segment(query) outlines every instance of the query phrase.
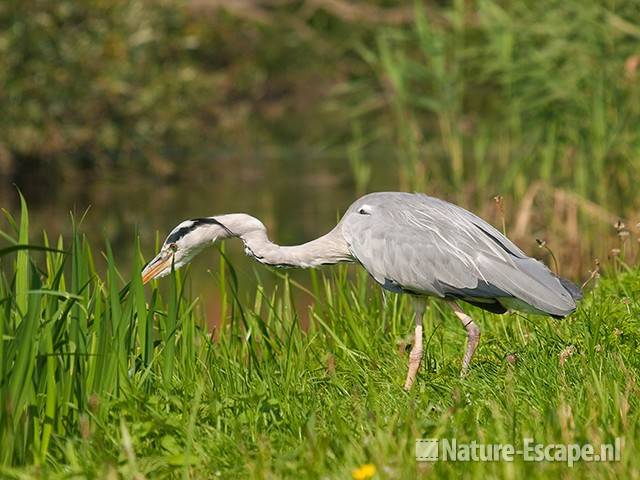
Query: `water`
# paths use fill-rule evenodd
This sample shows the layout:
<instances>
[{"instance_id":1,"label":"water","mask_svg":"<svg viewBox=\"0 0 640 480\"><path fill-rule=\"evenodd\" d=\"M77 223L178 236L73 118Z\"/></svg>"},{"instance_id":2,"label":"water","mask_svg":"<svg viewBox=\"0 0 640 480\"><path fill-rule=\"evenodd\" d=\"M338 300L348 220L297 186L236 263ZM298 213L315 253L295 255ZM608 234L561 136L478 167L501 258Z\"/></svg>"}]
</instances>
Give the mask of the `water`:
<instances>
[{"instance_id":1,"label":"water","mask_svg":"<svg viewBox=\"0 0 640 480\"><path fill-rule=\"evenodd\" d=\"M305 154L243 156L212 155L210 159L187 162L176 167L183 170L169 180L131 170L107 171L90 175L77 174L67 181L58 182L41 172L19 176L15 181L29 203L32 243L42 243L42 230L46 231L50 240L70 234L70 215L82 220L80 230L86 233L95 251L105 250L105 238L111 245L120 272L127 278L131 275L132 256L135 234L139 233L142 250L147 260L156 254L156 241L162 241L174 226L185 219L226 213L245 212L260 218L268 228L270 237L279 244L295 244L315 238L331 229L344 211L357 196L348 167L340 156L309 153ZM215 280L219 266L218 252L213 248L195 259L190 268L191 285L194 293L201 297L208 316L216 316L219 302ZM241 296L249 300L254 293L257 275L269 288L278 279L274 273L244 256L241 242L234 240L226 242L225 248L238 275ZM17 194L8 179L3 179L0 194L0 202L16 217L19 211ZM390 166L381 160L377 170L387 172L379 177L377 189L396 189L397 181ZM306 284L309 276L303 272L289 271L294 279ZM96 265L99 271L105 271L104 259L96 258ZM299 303L308 303L310 299L301 294L297 296Z\"/></svg>"}]
</instances>

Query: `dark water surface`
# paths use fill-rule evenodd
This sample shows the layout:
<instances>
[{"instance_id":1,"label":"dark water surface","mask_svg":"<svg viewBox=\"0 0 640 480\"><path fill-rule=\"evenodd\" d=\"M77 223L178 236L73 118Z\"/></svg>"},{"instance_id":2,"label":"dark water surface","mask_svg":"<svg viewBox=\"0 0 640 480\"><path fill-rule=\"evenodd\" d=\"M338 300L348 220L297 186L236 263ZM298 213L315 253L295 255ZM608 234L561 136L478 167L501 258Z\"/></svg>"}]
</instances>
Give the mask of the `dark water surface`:
<instances>
[{"instance_id":1,"label":"dark water surface","mask_svg":"<svg viewBox=\"0 0 640 480\"><path fill-rule=\"evenodd\" d=\"M227 213L244 212L260 218L266 225L273 240L281 244L297 244L314 238L330 230L349 205L357 196L349 167L343 156L303 155L257 155L253 157L215 156L196 167L192 163L172 179L162 179L155 175L130 172L122 169L89 175L74 175L72 180L61 181L51 178L44 172L22 175L16 179L3 179L0 194L1 205L17 217L20 211L14 181L29 203L31 243L42 244L42 230L46 231L51 242L59 236L69 238L71 227L70 214L82 219L80 230L87 234L95 253L105 250L105 238L111 245L120 272L127 278L131 274L132 254L137 231L146 260L155 254L157 240L162 241L170 230L184 219ZM219 255L213 247L195 259L189 270L193 292L201 296L208 314L215 316L218 293L215 278L219 268ZM224 246L238 274L241 295L251 298L255 288L257 274L267 286L273 285L278 276L245 256L240 242L232 239ZM378 171L388 170L380 176L375 189L397 189L397 180L391 167L382 160L377 162ZM294 279L307 283L308 276L305 272L289 271ZM95 258L97 268L104 272L105 264L102 258ZM6 222L1 228L9 228Z\"/></svg>"}]
</instances>

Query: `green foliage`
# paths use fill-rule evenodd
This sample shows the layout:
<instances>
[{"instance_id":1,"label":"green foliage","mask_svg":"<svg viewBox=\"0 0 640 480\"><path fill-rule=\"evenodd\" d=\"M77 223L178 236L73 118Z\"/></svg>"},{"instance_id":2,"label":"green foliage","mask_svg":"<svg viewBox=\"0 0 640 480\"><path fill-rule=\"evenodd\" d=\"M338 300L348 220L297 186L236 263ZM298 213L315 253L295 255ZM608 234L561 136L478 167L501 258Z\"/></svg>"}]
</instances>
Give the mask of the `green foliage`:
<instances>
[{"instance_id":1,"label":"green foliage","mask_svg":"<svg viewBox=\"0 0 640 480\"><path fill-rule=\"evenodd\" d=\"M194 73L190 68L191 38L187 34L185 12L177 5L140 1L120 2L25 1L7 3L0 7L0 22L4 27L0 36L0 50L5 66L0 72L2 116L0 142L19 158L51 161L70 153L78 166L89 166L99 160L108 161L137 153L155 142L177 146L188 137L196 119L189 113L203 83L194 80Z\"/></svg>"},{"instance_id":2,"label":"green foliage","mask_svg":"<svg viewBox=\"0 0 640 480\"><path fill-rule=\"evenodd\" d=\"M15 168L24 172L47 163L63 168L137 165L160 174L176 173L176 165L165 160L180 158L184 172L207 149L263 144L333 147L349 160L358 192L375 183L367 160L372 154L397 161L401 188L443 192L470 191L476 204L491 191L519 201L536 180L566 189L619 213L638 207L632 192L640 179L638 123L640 119L638 2L628 0L619 2L542 0L538 2L462 1L409 5L405 2L356 3L347 9L339 2L282 2L243 1L244 7L172 0L160 2L88 0L4 2L0 7L0 52L6 67L0 70L0 171L4 170L8 154Z\"/></svg>"},{"instance_id":3,"label":"green foliage","mask_svg":"<svg viewBox=\"0 0 640 480\"><path fill-rule=\"evenodd\" d=\"M410 301L404 296L383 295L367 281L366 271L339 267L326 274L313 273L307 329L303 330L291 291L300 287L281 274L278 287L270 293L259 287L253 303L241 298L232 266L222 258L219 288L224 292L226 319L212 340L196 301L186 295L183 281L174 275L167 281L168 301L153 287L150 296L137 276L124 285L108 245L106 280L96 273L93 250L75 226L68 251L60 239L52 249L45 235L43 248L15 243L0 250L0 258L9 274L0 278L0 475L11 478L80 476L94 478L117 474L125 478L187 477L192 478L346 478L356 466L373 462L381 478L448 477L526 476L544 478L568 473L599 478L637 475L640 467L635 453L640 432L637 375L640 365L640 338L638 334L640 271L631 269L599 281L574 315L562 321L532 316L497 316L474 310L484 335L469 376L460 380L458 373L465 335L454 316L438 302L433 302L425 315L426 351L423 368L411 393L402 390L407 358L404 338L412 330ZM563 463L415 463L414 439L425 437L456 437L458 441L519 442L527 436L544 443L604 443L623 437L622 460L609 463L579 463L569 471ZM29 270L25 308L19 306L25 292L17 278ZM28 239L26 207L16 235ZM138 251L134 272L142 265Z\"/></svg>"},{"instance_id":4,"label":"green foliage","mask_svg":"<svg viewBox=\"0 0 640 480\"><path fill-rule=\"evenodd\" d=\"M387 28L378 34L376 47L363 47L360 52L377 74L377 82L367 81L353 85L347 98L360 107L355 110L379 128L371 130L370 138L389 138L394 145L405 188L453 190L469 185L478 192L495 191L521 198L535 180L562 187L618 210L634 198L634 185L638 183L640 134L636 126L640 120L638 53L640 26L637 21L640 8L637 2L562 1L510 2L487 0L468 2L460 0L426 10L418 5L414 25L408 29ZM377 109L364 107L377 104Z\"/></svg>"},{"instance_id":5,"label":"green foliage","mask_svg":"<svg viewBox=\"0 0 640 480\"><path fill-rule=\"evenodd\" d=\"M0 4L0 55L4 61L0 74L0 173L6 170L7 156L14 170L48 166L70 169L118 166L156 167L152 171L161 174L172 173L172 166L165 159L192 158L206 146L219 148L273 137L290 139L293 132L309 134L323 125L317 105L318 88L325 90L335 72L335 60L345 52L344 38L366 30L331 21L321 11L311 17L306 27L308 36L301 32L301 23L286 3L264 11L259 4L242 6L172 0L153 2L142 0L92 0L81 2L69 0L30 0ZM304 123L290 122L292 114Z\"/></svg>"}]
</instances>

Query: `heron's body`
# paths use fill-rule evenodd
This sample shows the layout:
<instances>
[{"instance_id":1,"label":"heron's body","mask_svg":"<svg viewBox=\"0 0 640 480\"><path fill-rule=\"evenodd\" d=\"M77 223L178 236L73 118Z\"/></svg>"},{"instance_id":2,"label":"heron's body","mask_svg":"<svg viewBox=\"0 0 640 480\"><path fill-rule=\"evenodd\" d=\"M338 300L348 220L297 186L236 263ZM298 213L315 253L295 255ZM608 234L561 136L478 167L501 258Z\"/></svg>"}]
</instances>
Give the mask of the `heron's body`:
<instances>
[{"instance_id":1,"label":"heron's body","mask_svg":"<svg viewBox=\"0 0 640 480\"><path fill-rule=\"evenodd\" d=\"M172 269L169 260L178 268L192 259L201 249L219 239L238 237L244 242L246 253L260 262L271 266L310 268L341 262L355 261L362 265L382 287L393 292L410 294L419 299L426 296L435 296L449 301L470 335L463 370L467 367L479 338L479 329L453 301L461 300L496 313L503 313L510 308L562 318L573 312L581 295L577 287L551 272L544 264L528 256L495 228L471 212L450 203L421 194L394 192L366 194L351 205L335 228L320 238L298 246L279 246L269 240L264 225L258 220L246 214L230 214L185 221L176 227L168 237L162 251L147 267L143 273L145 280L167 274ZM411 365L406 387L410 387L422 353L421 322L424 302L417 300L416 305L416 344L412 353L413 377Z\"/></svg>"},{"instance_id":2,"label":"heron's body","mask_svg":"<svg viewBox=\"0 0 640 480\"><path fill-rule=\"evenodd\" d=\"M575 311L575 287L555 275L542 263L525 255L523 251L488 223L467 210L442 200L420 194L390 192L370 194L355 202L339 226L353 256L385 288L394 292L431 295L443 298L459 299L497 313L504 313L509 307L561 317ZM352 215L365 207L371 207L372 215Z\"/></svg>"}]
</instances>

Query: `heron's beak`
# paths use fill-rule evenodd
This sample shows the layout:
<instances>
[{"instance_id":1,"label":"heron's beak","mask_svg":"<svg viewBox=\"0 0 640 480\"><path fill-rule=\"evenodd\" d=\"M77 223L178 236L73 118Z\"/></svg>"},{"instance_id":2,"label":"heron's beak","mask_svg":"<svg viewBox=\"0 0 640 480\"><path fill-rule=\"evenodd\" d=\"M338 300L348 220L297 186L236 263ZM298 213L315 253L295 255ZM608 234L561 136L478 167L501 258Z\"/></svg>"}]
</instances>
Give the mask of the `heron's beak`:
<instances>
[{"instance_id":1,"label":"heron's beak","mask_svg":"<svg viewBox=\"0 0 640 480\"><path fill-rule=\"evenodd\" d=\"M142 272L142 280L143 284L145 284L156 277L160 273L171 266L173 255L165 255L161 253L157 256L150 262L147 265Z\"/></svg>"}]
</instances>

